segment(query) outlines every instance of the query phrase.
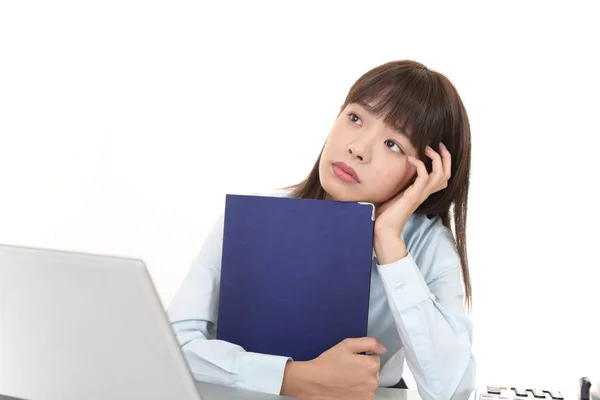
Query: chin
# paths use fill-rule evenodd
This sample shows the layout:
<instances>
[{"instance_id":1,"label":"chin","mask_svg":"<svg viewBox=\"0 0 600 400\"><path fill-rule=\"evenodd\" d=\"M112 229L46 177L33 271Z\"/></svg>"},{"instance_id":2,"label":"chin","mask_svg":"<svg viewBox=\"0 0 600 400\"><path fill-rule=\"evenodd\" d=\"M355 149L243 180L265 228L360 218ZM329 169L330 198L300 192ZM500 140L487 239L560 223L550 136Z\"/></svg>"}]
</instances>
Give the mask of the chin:
<instances>
[{"instance_id":1,"label":"chin","mask_svg":"<svg viewBox=\"0 0 600 400\"><path fill-rule=\"evenodd\" d=\"M361 196L358 192L354 186L359 186L357 185L353 185L351 186L335 180L335 178L329 179L325 179L321 178L320 181L323 188L332 200L348 202L353 201L363 201Z\"/></svg>"}]
</instances>

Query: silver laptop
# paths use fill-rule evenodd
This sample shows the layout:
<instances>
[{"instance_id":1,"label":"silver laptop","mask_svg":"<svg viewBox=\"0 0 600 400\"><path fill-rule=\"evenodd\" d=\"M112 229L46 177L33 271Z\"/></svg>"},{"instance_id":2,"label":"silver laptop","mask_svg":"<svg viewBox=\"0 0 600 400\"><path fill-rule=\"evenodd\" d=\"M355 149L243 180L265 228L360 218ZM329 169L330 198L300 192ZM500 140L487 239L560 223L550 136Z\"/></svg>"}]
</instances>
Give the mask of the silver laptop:
<instances>
[{"instance_id":1,"label":"silver laptop","mask_svg":"<svg viewBox=\"0 0 600 400\"><path fill-rule=\"evenodd\" d=\"M166 399L197 400L201 399L155 290L144 263L140 260L0 245L0 398L14 398L39 400L126 399Z\"/></svg>"}]
</instances>

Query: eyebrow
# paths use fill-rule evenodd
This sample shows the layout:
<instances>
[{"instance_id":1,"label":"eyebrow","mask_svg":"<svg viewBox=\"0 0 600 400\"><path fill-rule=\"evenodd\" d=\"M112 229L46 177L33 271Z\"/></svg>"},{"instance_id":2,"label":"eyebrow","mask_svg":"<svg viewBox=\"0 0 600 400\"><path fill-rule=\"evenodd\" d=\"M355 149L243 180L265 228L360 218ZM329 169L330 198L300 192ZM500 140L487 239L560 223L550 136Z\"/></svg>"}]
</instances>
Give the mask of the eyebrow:
<instances>
[{"instance_id":1,"label":"eyebrow","mask_svg":"<svg viewBox=\"0 0 600 400\"><path fill-rule=\"evenodd\" d=\"M357 104L364 108L367 111L372 114L373 114L373 107L371 106L367 103L363 101L359 101L361 102L355 103Z\"/></svg>"}]
</instances>

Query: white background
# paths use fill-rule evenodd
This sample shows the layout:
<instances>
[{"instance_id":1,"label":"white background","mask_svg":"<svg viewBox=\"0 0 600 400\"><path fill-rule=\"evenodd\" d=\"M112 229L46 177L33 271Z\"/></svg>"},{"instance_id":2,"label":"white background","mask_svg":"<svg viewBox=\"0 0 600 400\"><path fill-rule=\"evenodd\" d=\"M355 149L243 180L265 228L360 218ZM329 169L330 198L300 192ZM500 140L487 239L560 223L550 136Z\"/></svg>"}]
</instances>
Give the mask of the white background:
<instances>
[{"instance_id":1,"label":"white background","mask_svg":"<svg viewBox=\"0 0 600 400\"><path fill-rule=\"evenodd\" d=\"M504 2L489 6L480 3L326 2L75 2L2 2L0 13L0 242L141 257L147 262L162 301L166 306L181 282L228 192L258 192L297 183L309 172L351 84L365 71L391 59L414 59L447 75L459 90L471 119L473 152L468 241L474 296L474 346L479 384L511 384L560 389L572 395L581 375L600 379L600 343L592 322L598 323L600 274L597 194L600 145L598 119L600 90L597 15L587 3Z\"/></svg>"}]
</instances>

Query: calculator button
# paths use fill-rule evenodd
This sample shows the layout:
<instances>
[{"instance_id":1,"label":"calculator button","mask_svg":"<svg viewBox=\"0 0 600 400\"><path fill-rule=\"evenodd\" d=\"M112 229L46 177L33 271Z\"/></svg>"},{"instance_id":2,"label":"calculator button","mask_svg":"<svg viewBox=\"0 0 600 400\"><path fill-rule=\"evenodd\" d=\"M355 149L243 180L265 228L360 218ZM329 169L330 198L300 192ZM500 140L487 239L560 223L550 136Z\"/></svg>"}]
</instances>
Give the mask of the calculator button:
<instances>
[{"instance_id":1,"label":"calculator button","mask_svg":"<svg viewBox=\"0 0 600 400\"><path fill-rule=\"evenodd\" d=\"M537 389L532 389L531 391L534 397L537 398L546 398L546 394L541 390Z\"/></svg>"},{"instance_id":2,"label":"calculator button","mask_svg":"<svg viewBox=\"0 0 600 400\"><path fill-rule=\"evenodd\" d=\"M492 395L485 394L481 394L479 397L479 399L484 400L489 400L496 399L496 396Z\"/></svg>"},{"instance_id":3,"label":"calculator button","mask_svg":"<svg viewBox=\"0 0 600 400\"><path fill-rule=\"evenodd\" d=\"M491 386L487 386L487 392L490 394L501 394L501 391L499 387Z\"/></svg>"},{"instance_id":4,"label":"calculator button","mask_svg":"<svg viewBox=\"0 0 600 400\"><path fill-rule=\"evenodd\" d=\"M526 389L518 387L513 387L512 390L514 390L517 396L522 397L528 397L528 394Z\"/></svg>"},{"instance_id":5,"label":"calculator button","mask_svg":"<svg viewBox=\"0 0 600 400\"><path fill-rule=\"evenodd\" d=\"M564 399L562 395L559 391L547 391L551 397L553 399L562 400Z\"/></svg>"}]
</instances>

